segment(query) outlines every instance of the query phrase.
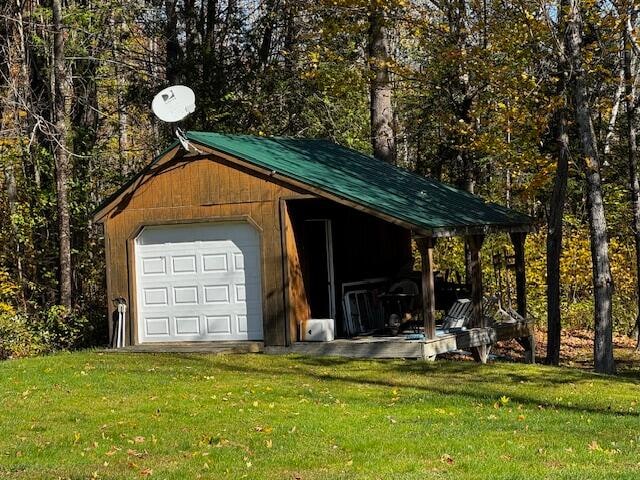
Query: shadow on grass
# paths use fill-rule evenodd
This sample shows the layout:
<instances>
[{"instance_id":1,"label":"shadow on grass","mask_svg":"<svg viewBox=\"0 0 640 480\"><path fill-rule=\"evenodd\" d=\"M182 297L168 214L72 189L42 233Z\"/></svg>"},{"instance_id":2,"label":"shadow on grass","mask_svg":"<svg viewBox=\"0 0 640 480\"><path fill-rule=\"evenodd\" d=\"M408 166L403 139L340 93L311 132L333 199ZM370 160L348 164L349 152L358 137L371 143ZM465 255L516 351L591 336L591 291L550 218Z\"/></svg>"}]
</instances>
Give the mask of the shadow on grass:
<instances>
[{"instance_id":1,"label":"shadow on grass","mask_svg":"<svg viewBox=\"0 0 640 480\"><path fill-rule=\"evenodd\" d=\"M232 373L243 373L284 378L296 374L320 381L338 383L348 386L367 385L395 388L403 388L442 395L454 395L478 402L494 401L505 394L505 385L510 387L521 385L528 389L534 388L543 392L547 388L570 384L579 385L608 380L612 382L611 389L615 390L614 382L640 386L640 382L636 376L608 377L565 367L536 367L521 365L523 372L506 371L496 365L482 365L470 362L444 360L433 363L410 361L365 360L342 357L315 357L299 355L281 356L241 355L215 356L186 353L151 354L163 362L162 368L171 367L173 362L179 361L181 368L186 363L194 367L193 373L201 374L203 369L210 372L221 371ZM513 402L535 407L539 406L573 412L587 412L622 417L640 417L640 412L630 412L608 405L596 406L577 403L570 405L551 401L542 395L529 395L523 392L514 394L511 390L509 396ZM288 360L286 367L281 365L283 359ZM133 361L130 365L134 371L137 367ZM512 369L518 364L506 364ZM133 355L151 355L145 353ZM406 379L410 374L414 378Z\"/></svg>"}]
</instances>

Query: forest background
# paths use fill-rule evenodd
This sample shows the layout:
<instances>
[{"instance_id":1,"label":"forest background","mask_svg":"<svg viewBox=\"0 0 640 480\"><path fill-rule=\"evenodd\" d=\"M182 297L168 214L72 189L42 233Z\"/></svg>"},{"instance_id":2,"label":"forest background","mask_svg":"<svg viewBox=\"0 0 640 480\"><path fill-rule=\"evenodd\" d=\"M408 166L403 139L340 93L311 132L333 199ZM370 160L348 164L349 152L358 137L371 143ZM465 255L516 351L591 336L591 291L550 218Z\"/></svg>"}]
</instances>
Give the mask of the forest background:
<instances>
[{"instance_id":1,"label":"forest background","mask_svg":"<svg viewBox=\"0 0 640 480\"><path fill-rule=\"evenodd\" d=\"M610 332L637 334L640 209L635 136L640 66L637 6L634 1L366 0L7 0L0 12L0 359L106 342L106 303L102 231L90 219L96 206L170 143L173 132L154 118L149 107L154 94L166 85L184 83L196 91L197 109L184 128L246 134L323 137L532 215L538 228L526 241L530 317L549 331L548 363L558 363L560 327L595 329L595 364L599 371L613 371ZM489 294L498 290L496 255L511 254L508 238L495 234L484 243L484 273ZM437 266L465 276L464 243L457 239L437 243Z\"/></svg>"}]
</instances>

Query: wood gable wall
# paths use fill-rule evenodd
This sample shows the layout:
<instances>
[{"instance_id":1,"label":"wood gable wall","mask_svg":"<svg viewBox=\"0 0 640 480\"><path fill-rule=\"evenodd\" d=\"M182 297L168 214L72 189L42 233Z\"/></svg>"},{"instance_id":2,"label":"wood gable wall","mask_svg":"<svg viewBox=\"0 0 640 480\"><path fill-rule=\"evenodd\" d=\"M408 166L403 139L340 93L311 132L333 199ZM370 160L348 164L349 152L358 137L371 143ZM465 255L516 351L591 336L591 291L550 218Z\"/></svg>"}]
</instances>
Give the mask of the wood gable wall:
<instances>
[{"instance_id":1,"label":"wood gable wall","mask_svg":"<svg viewBox=\"0 0 640 480\"><path fill-rule=\"evenodd\" d=\"M138 180L133 188L115 204L104 218L107 273L107 290L110 319L114 316L113 298L123 297L129 306L127 344L136 343L137 332L135 280L134 240L145 225L218 221L249 221L257 227L261 235L264 333L265 345L286 345L286 309L291 309L285 296L285 277L296 278L296 265L283 265L283 247L285 236L281 215L286 213L286 208L281 208L282 199L309 196L299 188L290 186L263 173L253 171L218 156L209 155L195 159L187 157L159 162L145 175ZM110 320L108 329L111 334L114 323Z\"/></svg>"}]
</instances>

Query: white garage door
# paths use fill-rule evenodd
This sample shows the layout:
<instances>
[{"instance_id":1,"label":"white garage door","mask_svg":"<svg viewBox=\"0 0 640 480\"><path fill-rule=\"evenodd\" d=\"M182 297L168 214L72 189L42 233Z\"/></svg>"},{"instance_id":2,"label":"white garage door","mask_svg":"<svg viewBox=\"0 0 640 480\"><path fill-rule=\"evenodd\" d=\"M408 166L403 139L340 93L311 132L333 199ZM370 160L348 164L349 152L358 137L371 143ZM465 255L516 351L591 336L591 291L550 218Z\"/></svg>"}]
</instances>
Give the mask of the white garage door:
<instances>
[{"instance_id":1,"label":"white garage door","mask_svg":"<svg viewBox=\"0 0 640 480\"><path fill-rule=\"evenodd\" d=\"M263 336L259 234L253 227L245 223L219 223L145 227L136 240L136 263L139 342L204 341L229 340L261 340Z\"/></svg>"}]
</instances>

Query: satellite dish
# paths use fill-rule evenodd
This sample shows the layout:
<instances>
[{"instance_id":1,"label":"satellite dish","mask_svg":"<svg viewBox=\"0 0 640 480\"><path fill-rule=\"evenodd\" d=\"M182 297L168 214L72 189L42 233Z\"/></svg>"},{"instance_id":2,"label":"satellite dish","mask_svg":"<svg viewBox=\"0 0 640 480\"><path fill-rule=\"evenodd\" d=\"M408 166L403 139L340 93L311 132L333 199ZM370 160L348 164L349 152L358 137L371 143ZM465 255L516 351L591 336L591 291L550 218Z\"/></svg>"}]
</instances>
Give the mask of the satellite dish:
<instances>
[{"instance_id":1,"label":"satellite dish","mask_svg":"<svg viewBox=\"0 0 640 480\"><path fill-rule=\"evenodd\" d=\"M175 85L166 88L159 92L154 98L152 102L152 109L155 115L161 120L168 123L173 123L181 121L191 113L195 111L195 94L189 87L182 85ZM175 128L174 133L186 151L190 151L190 146L197 152L202 153L197 147L190 145L185 133L179 128Z\"/></svg>"},{"instance_id":2,"label":"satellite dish","mask_svg":"<svg viewBox=\"0 0 640 480\"><path fill-rule=\"evenodd\" d=\"M152 102L152 110L159 119L165 122L174 123L182 120L195 110L195 94L189 87L181 85L175 85L166 88L159 92L154 98Z\"/></svg>"}]
</instances>

